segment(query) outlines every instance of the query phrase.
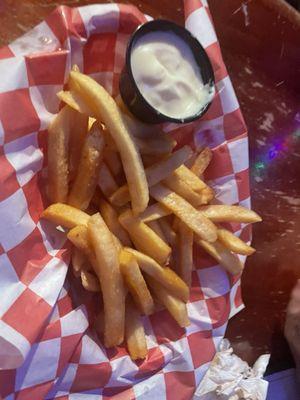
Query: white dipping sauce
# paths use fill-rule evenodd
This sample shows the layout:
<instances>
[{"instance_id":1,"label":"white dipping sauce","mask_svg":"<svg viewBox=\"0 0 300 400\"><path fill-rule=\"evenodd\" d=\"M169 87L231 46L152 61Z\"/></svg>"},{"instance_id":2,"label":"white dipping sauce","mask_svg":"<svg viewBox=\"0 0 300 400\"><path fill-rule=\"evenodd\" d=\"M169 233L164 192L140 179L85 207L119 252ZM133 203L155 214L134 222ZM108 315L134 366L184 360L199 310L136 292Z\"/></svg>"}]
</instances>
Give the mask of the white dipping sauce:
<instances>
[{"instance_id":1,"label":"white dipping sauce","mask_svg":"<svg viewBox=\"0 0 300 400\"><path fill-rule=\"evenodd\" d=\"M132 50L131 57L131 67L133 75L139 90L148 103L164 115L175 118L180 119L195 115L211 100L214 94L214 87L208 84L204 85L199 67L189 46L184 40L174 33L163 31L157 31L155 32L150 32L138 39Z\"/></svg>"}]
</instances>

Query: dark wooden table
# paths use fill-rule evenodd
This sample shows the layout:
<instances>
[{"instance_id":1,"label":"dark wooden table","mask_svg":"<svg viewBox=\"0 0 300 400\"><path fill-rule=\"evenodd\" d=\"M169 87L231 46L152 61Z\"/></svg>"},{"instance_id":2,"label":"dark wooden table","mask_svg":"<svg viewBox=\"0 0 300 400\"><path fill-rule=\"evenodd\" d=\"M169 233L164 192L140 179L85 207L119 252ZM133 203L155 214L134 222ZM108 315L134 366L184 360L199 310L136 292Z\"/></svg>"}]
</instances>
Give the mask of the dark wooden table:
<instances>
[{"instance_id":1,"label":"dark wooden table","mask_svg":"<svg viewBox=\"0 0 300 400\"><path fill-rule=\"evenodd\" d=\"M245 309L229 322L227 335L239 355L251 363L262 353L271 352L272 356L269 372L287 368L293 364L282 334L285 310L291 289L300 273L300 69L300 16L280 0L243 1L239 0L210 0L209 2L226 64L235 88L249 129L250 149L252 207L263 216L264 222L254 227L254 245L257 249L255 255L248 259L242 281ZM37 0L0 0L0 45L6 44L19 36L39 22L59 4L77 6L100 2L92 0L67 0L63 1ZM179 23L183 23L183 2L179 0L132 0L131 3L152 16L169 18Z\"/></svg>"}]
</instances>

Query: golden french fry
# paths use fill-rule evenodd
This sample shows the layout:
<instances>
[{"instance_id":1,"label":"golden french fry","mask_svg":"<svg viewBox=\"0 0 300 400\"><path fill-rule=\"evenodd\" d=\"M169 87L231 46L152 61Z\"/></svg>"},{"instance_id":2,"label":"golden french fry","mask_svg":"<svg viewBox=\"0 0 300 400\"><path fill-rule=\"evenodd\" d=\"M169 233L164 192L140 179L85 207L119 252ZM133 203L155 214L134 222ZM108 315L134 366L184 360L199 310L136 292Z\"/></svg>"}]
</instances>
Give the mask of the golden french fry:
<instances>
[{"instance_id":1,"label":"golden french fry","mask_svg":"<svg viewBox=\"0 0 300 400\"><path fill-rule=\"evenodd\" d=\"M147 356L147 346L144 328L138 311L130 297L131 296L127 296L126 301L126 309L125 328L125 332L126 342L129 354L132 360L143 359Z\"/></svg>"},{"instance_id":2,"label":"golden french fry","mask_svg":"<svg viewBox=\"0 0 300 400\"><path fill-rule=\"evenodd\" d=\"M113 99L104 88L91 78L78 72L70 71L70 81L74 82L77 91L90 108L94 111L97 118L104 123L119 150L130 193L132 203L132 207L135 214L142 212L146 209L149 199L149 194L145 172L140 155L123 121L118 107Z\"/></svg>"},{"instance_id":3,"label":"golden french fry","mask_svg":"<svg viewBox=\"0 0 300 400\"><path fill-rule=\"evenodd\" d=\"M175 176L182 180L193 190L200 193L203 189L207 188L207 185L195 174L188 168L184 165L182 165L175 170L174 173Z\"/></svg>"},{"instance_id":4,"label":"golden french fry","mask_svg":"<svg viewBox=\"0 0 300 400\"><path fill-rule=\"evenodd\" d=\"M91 129L96 121L97 121L96 119L92 117L88 117L88 131L91 130ZM103 130L103 134L104 132L106 130Z\"/></svg>"},{"instance_id":5,"label":"golden french fry","mask_svg":"<svg viewBox=\"0 0 300 400\"><path fill-rule=\"evenodd\" d=\"M124 336L125 310L125 291L119 265L118 252L114 243L113 237L99 213L89 218L88 227L89 236L93 246L96 255L97 263L95 271L100 281L104 305L104 317L105 321L104 328L104 341L106 347L112 347L118 345L123 342Z\"/></svg>"},{"instance_id":6,"label":"golden french fry","mask_svg":"<svg viewBox=\"0 0 300 400\"><path fill-rule=\"evenodd\" d=\"M188 316L186 304L181 300L169 293L167 289L160 285L161 284L151 277L147 277L147 283L149 283L151 289L159 302L164 305L169 312L176 321L181 327L186 327L190 325L190 322Z\"/></svg>"},{"instance_id":7,"label":"golden french fry","mask_svg":"<svg viewBox=\"0 0 300 400\"><path fill-rule=\"evenodd\" d=\"M68 194L69 168L69 142L72 110L68 106L64 106L51 123L48 129L48 196L51 202L66 202Z\"/></svg>"},{"instance_id":8,"label":"golden french fry","mask_svg":"<svg viewBox=\"0 0 300 400\"><path fill-rule=\"evenodd\" d=\"M123 169L121 161L118 153L106 147L104 157L106 164L112 173L114 177L115 177L119 176Z\"/></svg>"},{"instance_id":9,"label":"golden french fry","mask_svg":"<svg viewBox=\"0 0 300 400\"><path fill-rule=\"evenodd\" d=\"M202 214L214 222L232 222L249 223L253 223L262 221L261 217L256 213L252 210L245 208L241 206L219 205L210 205L204 206L199 208Z\"/></svg>"},{"instance_id":10,"label":"golden french fry","mask_svg":"<svg viewBox=\"0 0 300 400\"><path fill-rule=\"evenodd\" d=\"M229 272L234 275L241 273L243 269L243 265L239 259L237 255L232 253L218 241L211 243L208 242L195 237L195 241L212 257Z\"/></svg>"},{"instance_id":11,"label":"golden french fry","mask_svg":"<svg viewBox=\"0 0 300 400\"><path fill-rule=\"evenodd\" d=\"M217 238L217 229L213 223L184 199L169 189L160 184L158 184L150 188L150 192L152 197L168 208L180 219L188 226L201 238L210 242L214 242Z\"/></svg>"},{"instance_id":12,"label":"golden french fry","mask_svg":"<svg viewBox=\"0 0 300 400\"><path fill-rule=\"evenodd\" d=\"M184 163L191 155L191 150L189 146L185 146L180 149L164 159L149 167L145 171L148 184L149 188L169 176L176 168ZM120 188L111 196L110 201L117 206L122 206L127 203L130 199L129 192L126 185L124 185Z\"/></svg>"},{"instance_id":13,"label":"golden french fry","mask_svg":"<svg viewBox=\"0 0 300 400\"><path fill-rule=\"evenodd\" d=\"M141 251L151 256L158 262L163 265L168 261L171 252L171 248L149 227L138 218L134 216L131 210L127 210L119 216L119 220L121 224L128 232L136 248Z\"/></svg>"},{"instance_id":14,"label":"golden french fry","mask_svg":"<svg viewBox=\"0 0 300 400\"><path fill-rule=\"evenodd\" d=\"M74 246L86 256L90 262L94 270L95 270L96 263L96 259L94 251L90 240L89 239L88 230L87 226L81 225L77 225L79 226L76 226L68 232L67 236L68 238Z\"/></svg>"},{"instance_id":15,"label":"golden french fry","mask_svg":"<svg viewBox=\"0 0 300 400\"><path fill-rule=\"evenodd\" d=\"M103 154L104 144L104 139L100 125L96 122L88 133L86 138L84 144L79 162L78 171L77 175L68 198L68 204L80 209L85 210L88 206L93 196L96 186Z\"/></svg>"},{"instance_id":16,"label":"golden french fry","mask_svg":"<svg viewBox=\"0 0 300 400\"><path fill-rule=\"evenodd\" d=\"M71 229L78 225L87 225L88 221L90 217L88 214L69 205L64 204L60 203L56 203L51 205L41 214L41 218L44 218L58 225Z\"/></svg>"},{"instance_id":17,"label":"golden french fry","mask_svg":"<svg viewBox=\"0 0 300 400\"><path fill-rule=\"evenodd\" d=\"M123 249L119 254L119 259L121 272L123 276L125 282L133 298L140 309L145 315L151 315L154 311L154 303L145 281L134 256L130 253Z\"/></svg>"},{"instance_id":18,"label":"golden french fry","mask_svg":"<svg viewBox=\"0 0 300 400\"><path fill-rule=\"evenodd\" d=\"M173 212L159 203L155 203L147 208L143 213L139 215L139 217L142 221L146 223L147 222L153 221L169 215Z\"/></svg>"},{"instance_id":19,"label":"golden french fry","mask_svg":"<svg viewBox=\"0 0 300 400\"><path fill-rule=\"evenodd\" d=\"M142 139L138 137L134 138L136 144L139 149L140 153L143 155L156 155L154 156L162 155L166 155L171 153L173 146L173 144L163 138L157 138L155 137L151 139Z\"/></svg>"},{"instance_id":20,"label":"golden french fry","mask_svg":"<svg viewBox=\"0 0 300 400\"><path fill-rule=\"evenodd\" d=\"M193 265L193 231L189 228L180 220L178 228L178 238L179 236L178 245L178 253L179 259L178 266L179 272L178 270L180 276L189 287L191 286L191 277Z\"/></svg>"},{"instance_id":21,"label":"golden french fry","mask_svg":"<svg viewBox=\"0 0 300 400\"><path fill-rule=\"evenodd\" d=\"M130 247L132 244L129 236L127 232L123 228L120 223L118 219L118 214L115 210L108 202L103 199L101 199L99 203L99 206L101 214L106 224L109 228L112 233L119 239L122 244L122 245Z\"/></svg>"},{"instance_id":22,"label":"golden french fry","mask_svg":"<svg viewBox=\"0 0 300 400\"><path fill-rule=\"evenodd\" d=\"M93 117L94 115L92 111L91 110L76 92L72 91L61 91L57 93L58 98L65 103L71 108L76 111L84 115L89 117Z\"/></svg>"},{"instance_id":23,"label":"golden french fry","mask_svg":"<svg viewBox=\"0 0 300 400\"><path fill-rule=\"evenodd\" d=\"M92 292L100 292L100 286L99 281L97 277L91 273L87 271L82 270L80 274L82 284L85 289Z\"/></svg>"},{"instance_id":24,"label":"golden french fry","mask_svg":"<svg viewBox=\"0 0 300 400\"><path fill-rule=\"evenodd\" d=\"M242 240L226 229L221 228L217 231L219 243L220 242L221 243L227 248L231 251L238 254L246 255L250 255L254 253L255 249L252 247L248 245Z\"/></svg>"},{"instance_id":25,"label":"golden french fry","mask_svg":"<svg viewBox=\"0 0 300 400\"><path fill-rule=\"evenodd\" d=\"M79 277L82 270L84 270L86 271L90 269L90 266L88 261L84 253L77 248L75 247L73 247L72 252L72 264L73 272L76 277Z\"/></svg>"},{"instance_id":26,"label":"golden french fry","mask_svg":"<svg viewBox=\"0 0 300 400\"><path fill-rule=\"evenodd\" d=\"M165 242L167 242L166 238L162 230L158 221L156 220L155 220L147 223L147 224L161 239Z\"/></svg>"},{"instance_id":27,"label":"golden french fry","mask_svg":"<svg viewBox=\"0 0 300 400\"><path fill-rule=\"evenodd\" d=\"M165 179L163 181L164 184L170 189L189 202L192 206L197 207L204 204L208 204L207 203L206 197L203 197L202 192L198 193L199 192L196 192L177 175L173 173Z\"/></svg>"},{"instance_id":28,"label":"golden french fry","mask_svg":"<svg viewBox=\"0 0 300 400\"><path fill-rule=\"evenodd\" d=\"M152 221L152 223L155 222L157 222L160 226L162 230L163 234L166 239L166 241L170 246L174 246L176 243L177 238L176 233L172 228L170 225L168 220L164 218L163 218L158 221Z\"/></svg>"},{"instance_id":29,"label":"golden french fry","mask_svg":"<svg viewBox=\"0 0 300 400\"><path fill-rule=\"evenodd\" d=\"M112 174L106 164L103 162L100 167L98 179L98 184L102 192L106 198L109 198L113 193L117 191L118 187L118 186Z\"/></svg>"},{"instance_id":30,"label":"golden french fry","mask_svg":"<svg viewBox=\"0 0 300 400\"><path fill-rule=\"evenodd\" d=\"M72 110L71 119L70 136L69 151L69 180L72 182L75 178L77 174L79 164L77 163L80 158L85 139L88 129L88 117L82 114Z\"/></svg>"},{"instance_id":31,"label":"golden french fry","mask_svg":"<svg viewBox=\"0 0 300 400\"><path fill-rule=\"evenodd\" d=\"M191 171L198 176L201 176L205 171L209 164L211 160L213 155L211 150L209 149L211 148L206 147L198 156L194 162L191 168Z\"/></svg>"},{"instance_id":32,"label":"golden french fry","mask_svg":"<svg viewBox=\"0 0 300 400\"><path fill-rule=\"evenodd\" d=\"M125 250L133 254L135 257L141 270L153 278L161 283L171 294L177 297L186 302L188 301L189 295L189 289L185 282L173 271L167 267L162 267L152 258L140 252L130 248L125 248Z\"/></svg>"}]
</instances>

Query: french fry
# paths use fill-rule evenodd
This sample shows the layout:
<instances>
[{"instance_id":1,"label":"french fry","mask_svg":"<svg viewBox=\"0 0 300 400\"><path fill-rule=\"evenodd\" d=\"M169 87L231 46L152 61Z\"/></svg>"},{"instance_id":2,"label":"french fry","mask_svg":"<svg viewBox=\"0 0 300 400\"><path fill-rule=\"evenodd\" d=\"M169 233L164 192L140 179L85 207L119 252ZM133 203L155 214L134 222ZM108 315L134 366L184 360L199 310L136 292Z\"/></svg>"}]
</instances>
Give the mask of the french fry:
<instances>
[{"instance_id":1,"label":"french fry","mask_svg":"<svg viewBox=\"0 0 300 400\"><path fill-rule=\"evenodd\" d=\"M188 301L189 295L189 289L185 282L173 271L167 267L162 267L152 258L140 252L130 248L125 248L125 250L133 254L135 257L141 270L159 282L172 294L177 297L186 302Z\"/></svg>"},{"instance_id":2,"label":"french fry","mask_svg":"<svg viewBox=\"0 0 300 400\"><path fill-rule=\"evenodd\" d=\"M75 247L73 247L72 252L72 262L73 272L76 277L79 277L82 270L89 270L90 268L89 262L88 261L84 253L79 250Z\"/></svg>"},{"instance_id":3,"label":"french fry","mask_svg":"<svg viewBox=\"0 0 300 400\"><path fill-rule=\"evenodd\" d=\"M191 150L189 146L185 146L183 147L166 158L149 167L145 171L149 188L169 176L176 168L184 163L191 155ZM110 198L110 201L117 206L122 206L127 203L130 199L129 192L126 185L124 185L116 191Z\"/></svg>"},{"instance_id":4,"label":"french fry","mask_svg":"<svg viewBox=\"0 0 300 400\"><path fill-rule=\"evenodd\" d=\"M78 225L87 225L88 221L90 217L88 214L69 205L64 204L60 203L56 203L51 205L41 214L41 218L44 218L58 225L71 229Z\"/></svg>"},{"instance_id":5,"label":"french fry","mask_svg":"<svg viewBox=\"0 0 300 400\"><path fill-rule=\"evenodd\" d=\"M118 153L106 147L104 157L106 164L112 173L114 177L115 177L119 176L123 169L121 161Z\"/></svg>"},{"instance_id":6,"label":"french fry","mask_svg":"<svg viewBox=\"0 0 300 400\"><path fill-rule=\"evenodd\" d=\"M95 292L100 292L100 286L98 278L89 272L87 271L82 270L80 275L82 284L84 288L88 291Z\"/></svg>"},{"instance_id":7,"label":"french fry","mask_svg":"<svg viewBox=\"0 0 300 400\"><path fill-rule=\"evenodd\" d=\"M187 227L184 223L180 221L178 229L178 253L179 258L178 263L179 275L183 280L190 288L191 285L191 277L193 265L193 231Z\"/></svg>"},{"instance_id":8,"label":"french fry","mask_svg":"<svg viewBox=\"0 0 300 400\"><path fill-rule=\"evenodd\" d=\"M136 137L134 139L136 144L139 149L139 150L142 155L153 155L157 156L159 155L161 156L166 155L171 153L173 146L170 142L165 140L166 139L155 138L155 137L151 139L143 139Z\"/></svg>"},{"instance_id":9,"label":"french fry","mask_svg":"<svg viewBox=\"0 0 300 400\"><path fill-rule=\"evenodd\" d=\"M127 210L119 216L119 220L121 224L128 232L136 248L141 251L149 255L155 259L159 263L163 265L168 261L171 252L171 248L149 227L138 218L134 216L131 210Z\"/></svg>"},{"instance_id":10,"label":"french fry","mask_svg":"<svg viewBox=\"0 0 300 400\"><path fill-rule=\"evenodd\" d=\"M70 71L70 79L76 86L76 90L82 97L86 103L94 112L97 118L104 123L119 150L130 193L133 211L136 214L143 212L147 207L149 199L149 194L146 177L141 158L139 153L126 127L123 122L121 114L118 107L112 97L108 94L104 88L91 78L78 72Z\"/></svg>"},{"instance_id":11,"label":"french fry","mask_svg":"<svg viewBox=\"0 0 300 400\"><path fill-rule=\"evenodd\" d=\"M173 173L169 176L162 182L170 189L176 193L189 202L192 206L197 207L201 205L206 204L212 198L207 199L207 195L203 196L201 191L200 193L196 192L188 185L177 175L177 174ZM209 189L213 198L212 190L209 188ZM207 194L207 189L204 189L205 193Z\"/></svg>"},{"instance_id":12,"label":"french fry","mask_svg":"<svg viewBox=\"0 0 300 400\"><path fill-rule=\"evenodd\" d=\"M70 91L61 91L57 93L58 98L65 103L71 108L84 115L89 117L93 117L94 115L92 111L91 110L76 92Z\"/></svg>"},{"instance_id":13,"label":"french fry","mask_svg":"<svg viewBox=\"0 0 300 400\"><path fill-rule=\"evenodd\" d=\"M108 202L103 199L101 199L99 203L99 206L101 214L106 224L110 230L120 241L124 246L129 246L129 248L132 244L129 236L127 232L123 228L120 223L118 219L118 214L115 210Z\"/></svg>"},{"instance_id":14,"label":"french fry","mask_svg":"<svg viewBox=\"0 0 300 400\"><path fill-rule=\"evenodd\" d=\"M120 268L125 282L135 302L139 307L142 312L146 315L152 314L154 310L154 303L145 281L134 256L130 253L123 249L119 254Z\"/></svg>"},{"instance_id":15,"label":"french fry","mask_svg":"<svg viewBox=\"0 0 300 400\"><path fill-rule=\"evenodd\" d=\"M139 215L140 218L144 223L156 220L172 214L172 211L165 207L159 203L155 203L147 208L143 213Z\"/></svg>"},{"instance_id":16,"label":"french fry","mask_svg":"<svg viewBox=\"0 0 300 400\"><path fill-rule=\"evenodd\" d=\"M213 243L209 243L196 237L195 236L195 241L212 257L229 272L233 275L236 275L242 272L243 266L239 259L237 255L230 252L224 245L217 241Z\"/></svg>"},{"instance_id":17,"label":"french fry","mask_svg":"<svg viewBox=\"0 0 300 400\"><path fill-rule=\"evenodd\" d=\"M207 188L207 185L195 174L188 168L184 165L183 165L179 167L174 171L175 176L182 180L193 190L200 193L203 189Z\"/></svg>"},{"instance_id":18,"label":"french fry","mask_svg":"<svg viewBox=\"0 0 300 400\"><path fill-rule=\"evenodd\" d=\"M97 121L96 119L92 117L88 117L88 131L91 130L91 129L96 121ZM103 131L104 134L105 130L105 128Z\"/></svg>"},{"instance_id":19,"label":"french fry","mask_svg":"<svg viewBox=\"0 0 300 400\"><path fill-rule=\"evenodd\" d=\"M161 228L167 243L171 246L174 246L176 242L177 236L176 238L176 233L172 228L166 218L163 218L156 222L160 225ZM152 223L155 222L157 221L153 221L152 222Z\"/></svg>"},{"instance_id":20,"label":"french fry","mask_svg":"<svg viewBox=\"0 0 300 400\"><path fill-rule=\"evenodd\" d=\"M164 206L168 208L191 229L201 238L210 242L214 242L217 238L217 230L214 224L205 216L197 210L184 199L169 189L160 184L158 184L150 188L150 193L153 198L158 201Z\"/></svg>"},{"instance_id":21,"label":"french fry","mask_svg":"<svg viewBox=\"0 0 300 400\"><path fill-rule=\"evenodd\" d=\"M211 161L213 155L211 150L209 149L211 148L206 147L198 156L194 162L191 168L191 171L199 177L200 176L203 174Z\"/></svg>"},{"instance_id":22,"label":"french fry","mask_svg":"<svg viewBox=\"0 0 300 400\"><path fill-rule=\"evenodd\" d=\"M69 155L69 180L72 181L74 180L77 174L79 164L78 163L79 158L80 160L81 153L84 143L88 128L88 117L73 110L72 109L71 120L70 139L69 150L70 148Z\"/></svg>"},{"instance_id":23,"label":"french fry","mask_svg":"<svg viewBox=\"0 0 300 400\"><path fill-rule=\"evenodd\" d=\"M158 221L156 220L155 220L147 223L147 224L161 239L165 242L167 242L166 238L162 230Z\"/></svg>"},{"instance_id":24,"label":"french fry","mask_svg":"<svg viewBox=\"0 0 300 400\"><path fill-rule=\"evenodd\" d=\"M73 245L87 257L91 264L94 269L96 264L96 259L94 251L90 240L89 239L88 229L87 226L81 225L77 225L72 229L68 232L67 236Z\"/></svg>"},{"instance_id":25,"label":"french fry","mask_svg":"<svg viewBox=\"0 0 300 400\"><path fill-rule=\"evenodd\" d=\"M112 174L106 164L103 162L100 167L98 178L98 184L102 192L106 198L109 198L113 193L117 191L118 187L118 186Z\"/></svg>"},{"instance_id":26,"label":"french fry","mask_svg":"<svg viewBox=\"0 0 300 400\"><path fill-rule=\"evenodd\" d=\"M186 304L181 300L177 298L168 292L161 284L151 277L147 277L147 283L149 283L151 289L155 296L161 304L163 304L169 312L179 325L181 327L186 327L190 325L190 322L188 316Z\"/></svg>"},{"instance_id":27,"label":"french fry","mask_svg":"<svg viewBox=\"0 0 300 400\"><path fill-rule=\"evenodd\" d=\"M128 351L132 360L143 359L147 356L147 346L144 328L139 313L129 295L126 300L126 309L125 330L125 334Z\"/></svg>"},{"instance_id":28,"label":"french fry","mask_svg":"<svg viewBox=\"0 0 300 400\"><path fill-rule=\"evenodd\" d=\"M226 229L221 228L217 231L219 243L220 242L221 243L227 248L231 251L238 254L246 255L250 255L254 253L255 249L252 247L248 245L242 240Z\"/></svg>"},{"instance_id":29,"label":"french fry","mask_svg":"<svg viewBox=\"0 0 300 400\"><path fill-rule=\"evenodd\" d=\"M95 271L100 281L104 305L104 341L106 347L112 347L118 345L123 342L124 336L125 310L125 291L119 265L118 252L114 243L113 237L99 213L89 218L88 227L89 236L95 252L97 261L97 268Z\"/></svg>"},{"instance_id":30,"label":"french fry","mask_svg":"<svg viewBox=\"0 0 300 400\"><path fill-rule=\"evenodd\" d=\"M100 125L96 122L88 133L83 147L79 163L77 175L68 198L68 204L80 209L85 210L88 206L93 196L96 186L100 167L103 155L104 141Z\"/></svg>"},{"instance_id":31,"label":"french fry","mask_svg":"<svg viewBox=\"0 0 300 400\"><path fill-rule=\"evenodd\" d=\"M209 205L199 208L201 213L214 222L230 222L249 223L253 223L262 221L261 217L256 213L252 210L245 208L241 206L221 205Z\"/></svg>"},{"instance_id":32,"label":"french fry","mask_svg":"<svg viewBox=\"0 0 300 400\"><path fill-rule=\"evenodd\" d=\"M69 143L71 119L72 110L68 106L64 106L51 123L48 129L48 196L51 202L66 202L68 194L69 168Z\"/></svg>"}]
</instances>

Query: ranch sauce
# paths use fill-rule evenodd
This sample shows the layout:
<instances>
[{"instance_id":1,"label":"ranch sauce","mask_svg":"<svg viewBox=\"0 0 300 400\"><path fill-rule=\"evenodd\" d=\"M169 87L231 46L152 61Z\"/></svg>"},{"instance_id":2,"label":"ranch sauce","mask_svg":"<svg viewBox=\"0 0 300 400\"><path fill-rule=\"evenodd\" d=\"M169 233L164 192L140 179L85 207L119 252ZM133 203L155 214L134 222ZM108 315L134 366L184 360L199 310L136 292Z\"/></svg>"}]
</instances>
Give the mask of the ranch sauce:
<instances>
[{"instance_id":1,"label":"ranch sauce","mask_svg":"<svg viewBox=\"0 0 300 400\"><path fill-rule=\"evenodd\" d=\"M150 32L139 39L135 44L131 53L131 67L134 79L141 93L147 102L161 113L169 117L180 119L195 115L210 101L214 93L214 88L208 84L204 85L198 65L191 50L184 40L172 32L157 31L155 32Z\"/></svg>"}]
</instances>

